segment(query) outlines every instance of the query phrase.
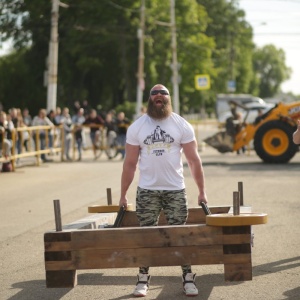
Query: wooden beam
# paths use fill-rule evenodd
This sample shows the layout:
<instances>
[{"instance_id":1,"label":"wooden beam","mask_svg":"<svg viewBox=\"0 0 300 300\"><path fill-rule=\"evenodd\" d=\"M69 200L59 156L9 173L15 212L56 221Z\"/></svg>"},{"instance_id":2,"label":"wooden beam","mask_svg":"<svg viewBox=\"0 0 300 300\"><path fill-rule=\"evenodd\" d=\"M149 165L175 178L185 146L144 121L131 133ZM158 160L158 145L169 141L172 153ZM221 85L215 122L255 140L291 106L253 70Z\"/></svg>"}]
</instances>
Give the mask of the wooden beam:
<instances>
[{"instance_id":1,"label":"wooden beam","mask_svg":"<svg viewBox=\"0 0 300 300\"><path fill-rule=\"evenodd\" d=\"M113 249L165 247L191 245L200 245L223 244L222 227L210 227L203 225L191 225L189 226L181 225L179 226L162 226L126 228L108 228L97 230L78 230L70 233L68 242L63 243L64 239L55 234L50 234L51 238L45 234L45 251L61 251L68 250L91 249ZM146 235L148 239L144 239ZM250 240L250 236L246 238Z\"/></svg>"},{"instance_id":2,"label":"wooden beam","mask_svg":"<svg viewBox=\"0 0 300 300\"><path fill-rule=\"evenodd\" d=\"M46 270L69 270L115 268L123 268L145 266L177 266L189 264L194 265L225 264L231 266L235 264L243 265L251 263L251 254L243 254L227 256L223 256L222 252L222 248L220 245L208 246L197 247L193 246L185 247L153 248L134 249L110 250L103 250L95 249L72 251L72 261L45 261Z\"/></svg>"},{"instance_id":3,"label":"wooden beam","mask_svg":"<svg viewBox=\"0 0 300 300\"><path fill-rule=\"evenodd\" d=\"M240 264L225 264L224 267L224 276L226 281L247 281L252 280L252 266L251 261L250 263Z\"/></svg>"},{"instance_id":4,"label":"wooden beam","mask_svg":"<svg viewBox=\"0 0 300 300\"><path fill-rule=\"evenodd\" d=\"M121 228L99 228L99 217L103 222L103 215L108 218L108 214L97 214L90 220L75 221L66 231L54 232L44 233L46 279L47 287L72 287L76 285L76 270L107 268L127 268L143 266L178 266L187 264L196 265L224 264L224 272L225 280L230 281L252 280L251 245L251 226L223 227L204 225L206 216L201 208L190 208L187 225L168 226L162 213L160 220L160 226L144 227L139 227L135 212L126 212ZM231 208L227 207L210 207L211 213L226 213ZM109 216L115 219L116 214ZM81 228L90 228L84 230Z\"/></svg>"},{"instance_id":5,"label":"wooden beam","mask_svg":"<svg viewBox=\"0 0 300 300\"><path fill-rule=\"evenodd\" d=\"M47 269L46 274L46 284L47 288L71 288L77 285L77 274L76 270L72 270L52 271L48 271Z\"/></svg>"},{"instance_id":6,"label":"wooden beam","mask_svg":"<svg viewBox=\"0 0 300 300\"><path fill-rule=\"evenodd\" d=\"M198 208L189 208L188 211L188 218L186 223L187 225L194 224L205 224L206 220L206 216L202 208L200 207L196 207ZM139 223L135 211L126 211L122 224L122 227L135 227L139 226ZM230 206L221 206L215 207L211 206L213 207L209 207L211 211L212 214L227 213L229 212L230 208ZM159 226L167 225L167 222L163 211L160 215L159 222Z\"/></svg>"},{"instance_id":7,"label":"wooden beam","mask_svg":"<svg viewBox=\"0 0 300 300\"><path fill-rule=\"evenodd\" d=\"M82 240L80 237L80 232L73 234L74 239L70 242L53 241L49 242L45 242L45 251L68 251L75 250L96 248L97 249L120 249L145 247L149 247L149 248L158 246L162 247L171 246L182 245L187 243L189 239L179 240L174 243L173 238L172 239L173 242L157 241L154 243L147 239L147 242L138 242L137 239L133 239L132 234L130 239L123 237L119 240L117 239L115 235L112 235L110 229L105 235L103 230L101 234L87 234L88 238L85 236ZM191 237L193 244L198 246L205 245L218 244L222 245L224 244L229 245L233 245L234 248L236 248L238 244L249 244L251 240L251 234L235 234L237 235L226 236L218 235L210 236L206 236L200 235L195 238ZM86 231L81 234L85 235ZM101 236L101 238L97 237Z\"/></svg>"},{"instance_id":8,"label":"wooden beam","mask_svg":"<svg viewBox=\"0 0 300 300\"><path fill-rule=\"evenodd\" d=\"M46 262L46 270L69 269L76 269L113 268L121 268L145 266L177 266L189 264L195 265L210 264L218 264L222 263L223 251L222 246L218 245L206 246L199 247L193 246L160 248L122 249L109 249L103 250L95 249L72 251L72 262L68 261L64 261Z\"/></svg>"}]
</instances>

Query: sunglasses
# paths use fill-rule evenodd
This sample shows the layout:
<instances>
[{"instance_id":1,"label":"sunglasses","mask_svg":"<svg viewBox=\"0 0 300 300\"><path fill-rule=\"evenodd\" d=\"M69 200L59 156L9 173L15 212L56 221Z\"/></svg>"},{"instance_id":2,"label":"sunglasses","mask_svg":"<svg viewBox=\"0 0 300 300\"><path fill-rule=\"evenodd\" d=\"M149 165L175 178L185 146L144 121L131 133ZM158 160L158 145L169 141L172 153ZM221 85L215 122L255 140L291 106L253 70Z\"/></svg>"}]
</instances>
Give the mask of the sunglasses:
<instances>
[{"instance_id":1,"label":"sunglasses","mask_svg":"<svg viewBox=\"0 0 300 300\"><path fill-rule=\"evenodd\" d=\"M164 90L152 90L150 93L150 95L158 95L159 92L161 95L169 95L168 91Z\"/></svg>"}]
</instances>

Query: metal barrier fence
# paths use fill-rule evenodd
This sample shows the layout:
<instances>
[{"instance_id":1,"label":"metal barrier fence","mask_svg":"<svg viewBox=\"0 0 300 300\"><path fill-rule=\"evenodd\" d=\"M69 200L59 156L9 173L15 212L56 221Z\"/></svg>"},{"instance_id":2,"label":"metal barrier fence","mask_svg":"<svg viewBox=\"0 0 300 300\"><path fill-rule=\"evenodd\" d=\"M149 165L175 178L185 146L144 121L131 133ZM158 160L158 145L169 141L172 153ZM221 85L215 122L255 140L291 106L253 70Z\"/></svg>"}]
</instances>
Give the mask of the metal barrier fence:
<instances>
[{"instance_id":1,"label":"metal barrier fence","mask_svg":"<svg viewBox=\"0 0 300 300\"><path fill-rule=\"evenodd\" d=\"M61 143L61 140L63 140L63 130L62 126L33 126L29 127L24 127L16 128L11 132L12 136L11 142L10 151L9 155L5 155L5 139L4 134L2 134L0 162L4 163L7 162L11 162L13 171L16 166L16 161L21 158L30 157L36 157L36 165L40 165L41 162L40 157L41 155L45 155L53 153L61 153L61 159L63 151L62 152L63 143ZM60 143L57 143L55 148L54 143L59 137Z\"/></svg>"},{"instance_id":2,"label":"metal barrier fence","mask_svg":"<svg viewBox=\"0 0 300 300\"><path fill-rule=\"evenodd\" d=\"M4 132L2 133L0 143L0 163L11 162L13 172L15 169L17 160L21 158L30 157L36 157L36 165L41 165L41 156L44 155L59 153L60 155L60 160L63 161L64 159L65 146L64 129L62 125L59 126L36 126L15 128L12 132L12 139L8 141L6 140ZM99 141L96 147L98 151L103 152L112 148L107 145L106 132L106 128L102 125L82 125L83 130L90 128L98 128L100 133ZM72 138L72 143L70 149L72 158L74 161L76 151L77 151L75 134L77 128L75 125L71 132ZM93 142L90 146L87 139L84 150L92 149ZM114 152L125 148L124 147L114 144ZM7 143L9 143L10 152L9 155L5 155Z\"/></svg>"}]
</instances>

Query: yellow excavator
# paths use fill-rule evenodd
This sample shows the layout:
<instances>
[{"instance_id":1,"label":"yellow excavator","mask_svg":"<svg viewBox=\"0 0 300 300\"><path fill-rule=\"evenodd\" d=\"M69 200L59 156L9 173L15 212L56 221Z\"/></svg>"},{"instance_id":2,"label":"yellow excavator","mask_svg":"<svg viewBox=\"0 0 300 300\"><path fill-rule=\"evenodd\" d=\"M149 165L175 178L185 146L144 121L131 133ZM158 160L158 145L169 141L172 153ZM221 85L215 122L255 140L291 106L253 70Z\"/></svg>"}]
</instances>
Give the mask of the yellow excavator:
<instances>
[{"instance_id":1,"label":"yellow excavator","mask_svg":"<svg viewBox=\"0 0 300 300\"><path fill-rule=\"evenodd\" d=\"M300 102L286 103L279 103L269 110L257 118L251 123L247 123L247 118L250 111L249 108L234 101L230 101L232 116L227 119L225 123L225 128L211 137L206 138L204 142L216 149L221 153L232 152L237 151L244 147L251 145L259 157L266 163L286 163L290 161L299 150L299 146L294 144L292 136L297 127L297 119L300 119ZM243 120L237 124L237 106L245 112Z\"/></svg>"}]
</instances>

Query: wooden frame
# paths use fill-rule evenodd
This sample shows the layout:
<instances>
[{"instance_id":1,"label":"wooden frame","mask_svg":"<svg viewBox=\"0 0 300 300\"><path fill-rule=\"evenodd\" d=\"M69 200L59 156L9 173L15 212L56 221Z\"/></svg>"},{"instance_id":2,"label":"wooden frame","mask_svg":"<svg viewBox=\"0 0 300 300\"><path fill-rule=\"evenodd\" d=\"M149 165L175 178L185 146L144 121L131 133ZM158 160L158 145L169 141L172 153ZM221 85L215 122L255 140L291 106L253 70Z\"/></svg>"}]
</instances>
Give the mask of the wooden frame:
<instances>
[{"instance_id":1,"label":"wooden frame","mask_svg":"<svg viewBox=\"0 0 300 300\"><path fill-rule=\"evenodd\" d=\"M63 231L53 231L44 233L46 283L47 287L74 287L77 283L77 275L76 270L108 268L127 268L143 266L176 266L188 264L195 265L224 264L225 281L243 281L252 279L251 244L251 226L222 227L205 225L205 215L202 208L190 208L187 225L175 226L167 226L163 213L158 227L138 227L135 211L126 212L122 222L121 228L105 228L103 223L113 224L117 214L113 213L100 214L94 215L87 219L83 219L63 227ZM230 207L210 207L211 213L229 213ZM244 211L251 209L244 207Z\"/></svg>"}]
</instances>

